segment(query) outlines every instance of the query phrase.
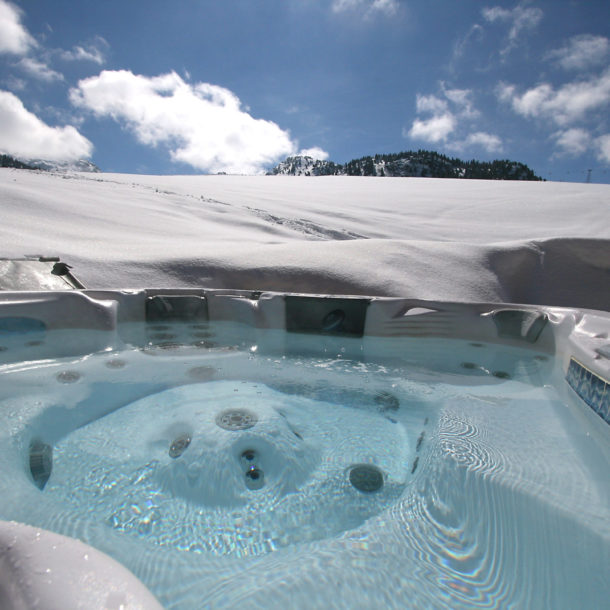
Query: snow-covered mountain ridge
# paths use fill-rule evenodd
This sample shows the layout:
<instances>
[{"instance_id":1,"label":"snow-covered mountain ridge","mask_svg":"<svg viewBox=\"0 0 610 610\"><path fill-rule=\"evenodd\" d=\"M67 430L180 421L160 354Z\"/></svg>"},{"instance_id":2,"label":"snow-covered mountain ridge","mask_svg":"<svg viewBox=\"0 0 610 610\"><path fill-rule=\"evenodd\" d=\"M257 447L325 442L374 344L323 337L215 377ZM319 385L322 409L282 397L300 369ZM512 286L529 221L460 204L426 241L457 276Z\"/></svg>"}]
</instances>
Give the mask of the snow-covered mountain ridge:
<instances>
[{"instance_id":1,"label":"snow-covered mountain ridge","mask_svg":"<svg viewBox=\"0 0 610 610\"><path fill-rule=\"evenodd\" d=\"M0 154L0 167L49 171L64 172L84 172L97 173L101 172L100 168L89 160L82 159L75 161L71 161L61 162L42 159L17 159L9 155L4 154Z\"/></svg>"},{"instance_id":2,"label":"snow-covered mountain ridge","mask_svg":"<svg viewBox=\"0 0 610 610\"><path fill-rule=\"evenodd\" d=\"M28 160L27 164L35 169L38 169L46 171L53 171L64 172L68 171L97 173L101 172L100 168L90 161L83 159L67 162L59 162L40 159L35 159L33 160Z\"/></svg>"},{"instance_id":3,"label":"snow-covered mountain ridge","mask_svg":"<svg viewBox=\"0 0 610 610\"><path fill-rule=\"evenodd\" d=\"M395 177L421 177L512 180L541 180L532 170L523 163L507 160L495 160L488 163L474 160L466 161L456 158L450 158L435 152L420 150L415 152L405 152L362 157L348 162L342 165L329 161L315 159L309 156L290 156L271 170L268 175L322 176L331 175Z\"/></svg>"}]
</instances>

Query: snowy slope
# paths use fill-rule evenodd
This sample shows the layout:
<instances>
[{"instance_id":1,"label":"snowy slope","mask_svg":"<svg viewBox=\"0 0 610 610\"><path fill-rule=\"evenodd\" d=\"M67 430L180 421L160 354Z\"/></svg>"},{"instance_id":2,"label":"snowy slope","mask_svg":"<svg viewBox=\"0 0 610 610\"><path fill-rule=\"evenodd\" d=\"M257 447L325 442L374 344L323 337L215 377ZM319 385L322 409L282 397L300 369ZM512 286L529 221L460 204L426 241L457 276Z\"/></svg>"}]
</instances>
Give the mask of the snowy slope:
<instances>
[{"instance_id":1,"label":"snowy slope","mask_svg":"<svg viewBox=\"0 0 610 610\"><path fill-rule=\"evenodd\" d=\"M288 291L401 296L443 300L525 302L610 309L610 187L606 185L395 178L254 176L152 176L109 174L58 174L5 169L0 170L0 258L37 254L57 255L74 267L74 273L87 287L114 288L199 286Z\"/></svg>"}]
</instances>

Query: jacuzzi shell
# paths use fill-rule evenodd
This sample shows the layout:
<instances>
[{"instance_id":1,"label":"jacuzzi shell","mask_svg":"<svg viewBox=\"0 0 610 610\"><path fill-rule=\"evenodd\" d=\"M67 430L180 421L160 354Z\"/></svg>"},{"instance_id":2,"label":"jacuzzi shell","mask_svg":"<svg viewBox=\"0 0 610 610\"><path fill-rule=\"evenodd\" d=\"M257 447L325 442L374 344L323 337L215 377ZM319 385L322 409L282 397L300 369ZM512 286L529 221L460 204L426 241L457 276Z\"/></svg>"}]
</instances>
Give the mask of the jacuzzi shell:
<instances>
[{"instance_id":1,"label":"jacuzzi shell","mask_svg":"<svg viewBox=\"0 0 610 610\"><path fill-rule=\"evenodd\" d=\"M367 353L369 339L380 337L429 337L477 341L529 348L554 355L565 383L561 390L578 398L570 401L586 421L605 458L610 460L607 426L610 422L610 313L590 310L497 303L460 303L377 297L312 295L236 290L175 289L147 289L114 291L0 292L0 320L24 318L37 321L48 330L67 329L91 329L105 332L87 334L88 340L69 346L62 356L83 354L115 347L124 341L122 334L125 323L167 320L234 321L259 329L280 329L304 335L347 336L361 340L363 353ZM0 522L0 607L8 609L29 608L91 607L91 603L111 603L124 608L160 608L148 590L128 570L106 555L77 540L14 522ZM51 582L46 571L51 569L55 570Z\"/></svg>"}]
</instances>

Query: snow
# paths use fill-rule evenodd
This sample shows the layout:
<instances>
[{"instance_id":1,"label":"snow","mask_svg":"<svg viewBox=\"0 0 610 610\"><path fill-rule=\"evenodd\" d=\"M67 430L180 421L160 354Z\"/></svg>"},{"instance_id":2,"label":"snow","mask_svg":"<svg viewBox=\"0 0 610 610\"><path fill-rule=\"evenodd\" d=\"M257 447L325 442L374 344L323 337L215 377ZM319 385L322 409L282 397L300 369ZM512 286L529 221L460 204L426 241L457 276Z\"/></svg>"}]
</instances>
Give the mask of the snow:
<instances>
[{"instance_id":1,"label":"snow","mask_svg":"<svg viewBox=\"0 0 610 610\"><path fill-rule=\"evenodd\" d=\"M610 185L405 178L257 176L156 176L113 174L55 173L2 169L0 173L0 258L21 258L27 255L56 255L72 266L74 274L89 288L206 287L336 294L362 294L456 301L512 302L607 309L610 301Z\"/></svg>"}]
</instances>

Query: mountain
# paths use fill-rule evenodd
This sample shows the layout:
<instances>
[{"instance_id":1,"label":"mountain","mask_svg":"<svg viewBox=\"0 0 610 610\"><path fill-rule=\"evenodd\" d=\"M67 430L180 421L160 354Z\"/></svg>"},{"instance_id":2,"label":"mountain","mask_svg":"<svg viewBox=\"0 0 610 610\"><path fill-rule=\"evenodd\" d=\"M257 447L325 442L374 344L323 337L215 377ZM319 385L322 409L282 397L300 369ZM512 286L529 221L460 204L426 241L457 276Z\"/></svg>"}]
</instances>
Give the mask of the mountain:
<instances>
[{"instance_id":1,"label":"mountain","mask_svg":"<svg viewBox=\"0 0 610 610\"><path fill-rule=\"evenodd\" d=\"M8 167L22 169L50 171L65 172L101 172L100 168L93 163L84 159L68 162L60 162L45 160L44 159L20 160L5 154L0 154L0 167Z\"/></svg>"},{"instance_id":2,"label":"mountain","mask_svg":"<svg viewBox=\"0 0 610 610\"><path fill-rule=\"evenodd\" d=\"M0 154L0 167L5 168L30 169L35 169L34 167L20 161L8 155L4 154Z\"/></svg>"},{"instance_id":3,"label":"mountain","mask_svg":"<svg viewBox=\"0 0 610 610\"><path fill-rule=\"evenodd\" d=\"M82 159L76 161L62 162L51 161L42 159L36 159L32 160L28 160L27 163L31 168L47 171L68 172L66 171L81 172L87 172L96 173L101 172L100 168L90 161Z\"/></svg>"},{"instance_id":4,"label":"mountain","mask_svg":"<svg viewBox=\"0 0 610 610\"><path fill-rule=\"evenodd\" d=\"M507 160L495 160L491 162L483 162L474 160L466 161L456 158L451 158L432 151L420 150L393 154L380 154L352 160L343 165L328 161L317 160L307 156L290 156L270 171L267 175L295 175L314 176L337 175L362 176L458 178L473 179L512 180L543 180L523 163Z\"/></svg>"},{"instance_id":5,"label":"mountain","mask_svg":"<svg viewBox=\"0 0 610 610\"><path fill-rule=\"evenodd\" d=\"M334 162L315 159L309 156L291 156L271 170L267 175L297 175L314 176L337 175L346 175L344 166L336 164Z\"/></svg>"}]
</instances>

